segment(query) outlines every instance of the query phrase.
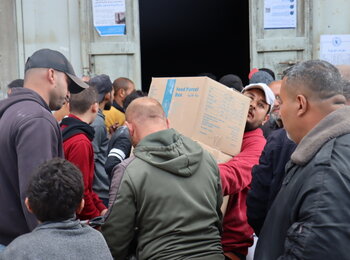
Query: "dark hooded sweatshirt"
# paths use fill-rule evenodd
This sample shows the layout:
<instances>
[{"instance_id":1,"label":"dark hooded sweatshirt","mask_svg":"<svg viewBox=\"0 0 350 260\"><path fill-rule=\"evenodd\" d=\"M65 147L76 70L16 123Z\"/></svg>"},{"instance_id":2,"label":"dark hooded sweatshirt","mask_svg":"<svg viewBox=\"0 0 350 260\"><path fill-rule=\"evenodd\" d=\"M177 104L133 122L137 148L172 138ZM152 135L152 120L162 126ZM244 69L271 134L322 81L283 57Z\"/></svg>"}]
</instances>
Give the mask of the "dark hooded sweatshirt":
<instances>
[{"instance_id":1,"label":"dark hooded sweatshirt","mask_svg":"<svg viewBox=\"0 0 350 260\"><path fill-rule=\"evenodd\" d=\"M32 173L38 165L54 157L63 157L62 142L61 132L58 124L45 101L35 92L26 88L15 88L9 98L0 101L0 210L0 244L8 245L15 238L20 235L31 231L37 225L37 221L34 215L28 212L24 204L27 186Z\"/></svg>"},{"instance_id":2,"label":"dark hooded sweatshirt","mask_svg":"<svg viewBox=\"0 0 350 260\"><path fill-rule=\"evenodd\" d=\"M222 192L218 167L214 159L195 142L179 134L173 129L168 129L151 134L145 137L134 149L135 159L127 166L119 188L117 198L102 230L113 256L117 259L125 259L133 237L138 238L136 254L138 259L224 259L220 238Z\"/></svg>"}]
</instances>

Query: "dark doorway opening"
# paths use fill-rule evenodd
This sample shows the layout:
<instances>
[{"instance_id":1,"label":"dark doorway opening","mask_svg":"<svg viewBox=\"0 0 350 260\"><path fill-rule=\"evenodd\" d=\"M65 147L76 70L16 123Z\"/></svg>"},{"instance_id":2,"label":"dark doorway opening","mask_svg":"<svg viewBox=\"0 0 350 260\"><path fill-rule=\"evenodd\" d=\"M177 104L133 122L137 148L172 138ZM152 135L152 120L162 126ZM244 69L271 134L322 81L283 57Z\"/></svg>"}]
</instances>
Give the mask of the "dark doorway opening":
<instances>
[{"instance_id":1,"label":"dark doorway opening","mask_svg":"<svg viewBox=\"0 0 350 260\"><path fill-rule=\"evenodd\" d=\"M189 76L195 76L201 73L212 73L217 76L217 80L223 75L232 73L241 77L243 83L247 83L247 76L249 72L249 16L248 1L218 0L177 0L173 1L161 0L139 0L140 24L141 50L142 90L148 91L152 77Z\"/></svg>"}]
</instances>

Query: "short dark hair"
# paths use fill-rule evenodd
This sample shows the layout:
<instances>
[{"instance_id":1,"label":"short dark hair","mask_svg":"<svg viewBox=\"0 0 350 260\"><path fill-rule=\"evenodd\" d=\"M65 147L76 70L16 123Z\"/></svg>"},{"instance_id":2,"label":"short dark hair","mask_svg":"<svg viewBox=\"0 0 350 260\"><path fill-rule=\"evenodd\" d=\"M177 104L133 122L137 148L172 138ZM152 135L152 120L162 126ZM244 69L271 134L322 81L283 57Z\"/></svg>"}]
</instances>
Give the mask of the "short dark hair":
<instances>
[{"instance_id":1,"label":"short dark hair","mask_svg":"<svg viewBox=\"0 0 350 260\"><path fill-rule=\"evenodd\" d=\"M127 96L126 97L123 103L123 107L125 111L129 105L134 99L147 96L147 94L139 90L135 90L137 91L134 91Z\"/></svg>"},{"instance_id":2,"label":"short dark hair","mask_svg":"<svg viewBox=\"0 0 350 260\"><path fill-rule=\"evenodd\" d=\"M240 92L243 90L243 85L242 81L239 76L238 76L234 74L227 74L220 78L219 82L224 85L228 87L236 90Z\"/></svg>"},{"instance_id":3,"label":"short dark hair","mask_svg":"<svg viewBox=\"0 0 350 260\"><path fill-rule=\"evenodd\" d=\"M295 65L287 72L286 77L286 81L287 85L292 84L294 89L302 86L311 91L315 97L321 100L327 99L334 96L339 94L343 96L343 84L341 76L337 68L328 62L321 60L311 60L307 61L301 62Z\"/></svg>"},{"instance_id":4,"label":"short dark hair","mask_svg":"<svg viewBox=\"0 0 350 260\"><path fill-rule=\"evenodd\" d=\"M129 85L130 84L134 85L134 82L128 78L124 77L120 77L116 79L115 79L113 83L113 88L115 92L114 95L117 95L117 91L120 89L122 89L127 90Z\"/></svg>"},{"instance_id":5,"label":"short dark hair","mask_svg":"<svg viewBox=\"0 0 350 260\"><path fill-rule=\"evenodd\" d=\"M83 114L89 110L91 106L95 103L98 103L97 98L97 94L96 90L92 87L90 87L86 89L77 94L71 94L70 100L69 103L70 107L70 112L73 113Z\"/></svg>"},{"instance_id":6,"label":"short dark hair","mask_svg":"<svg viewBox=\"0 0 350 260\"><path fill-rule=\"evenodd\" d=\"M40 165L39 167L33 175L30 181L27 192L28 201L31 209L36 216L41 222L48 221L60 221L74 217L75 213L83 198L84 186L81 173L78 168L68 161L60 158L55 158Z\"/></svg>"},{"instance_id":7,"label":"short dark hair","mask_svg":"<svg viewBox=\"0 0 350 260\"><path fill-rule=\"evenodd\" d=\"M24 83L24 80L22 79L16 79L9 83L7 87L10 89L18 87L23 87Z\"/></svg>"},{"instance_id":8,"label":"short dark hair","mask_svg":"<svg viewBox=\"0 0 350 260\"><path fill-rule=\"evenodd\" d=\"M259 68L259 71L263 71L268 73L269 74L270 74L274 81L276 79L275 74L271 69L267 68Z\"/></svg>"}]
</instances>

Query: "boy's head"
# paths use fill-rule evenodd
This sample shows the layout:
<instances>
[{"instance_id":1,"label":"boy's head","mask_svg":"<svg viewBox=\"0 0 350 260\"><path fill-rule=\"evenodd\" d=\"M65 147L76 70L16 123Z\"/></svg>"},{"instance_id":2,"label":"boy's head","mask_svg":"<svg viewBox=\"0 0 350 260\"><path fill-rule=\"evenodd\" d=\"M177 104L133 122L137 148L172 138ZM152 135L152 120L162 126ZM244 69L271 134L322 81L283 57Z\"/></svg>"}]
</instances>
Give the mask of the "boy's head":
<instances>
[{"instance_id":1,"label":"boy's head","mask_svg":"<svg viewBox=\"0 0 350 260\"><path fill-rule=\"evenodd\" d=\"M84 90L77 94L71 94L70 100L69 103L70 109L70 113L79 116L89 113L92 115L91 122L94 121L95 118L97 114L98 110L97 91L93 88L91 87Z\"/></svg>"},{"instance_id":2,"label":"boy's head","mask_svg":"<svg viewBox=\"0 0 350 260\"><path fill-rule=\"evenodd\" d=\"M35 214L39 221L60 221L74 217L76 211L83 207L83 196L84 186L81 173L78 168L68 161L60 158L56 158L42 164L33 175L29 184L27 192L27 197L25 202L28 208L28 210Z\"/></svg>"}]
</instances>

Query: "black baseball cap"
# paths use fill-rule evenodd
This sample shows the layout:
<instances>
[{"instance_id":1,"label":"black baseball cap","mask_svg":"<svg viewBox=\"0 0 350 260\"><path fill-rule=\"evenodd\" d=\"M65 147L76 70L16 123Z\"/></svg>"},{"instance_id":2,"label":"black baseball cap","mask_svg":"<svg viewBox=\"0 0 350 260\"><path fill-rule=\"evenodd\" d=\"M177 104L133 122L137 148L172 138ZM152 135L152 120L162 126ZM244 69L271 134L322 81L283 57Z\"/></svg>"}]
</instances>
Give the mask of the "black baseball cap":
<instances>
[{"instance_id":1,"label":"black baseball cap","mask_svg":"<svg viewBox=\"0 0 350 260\"><path fill-rule=\"evenodd\" d=\"M94 77L89 81L89 85L97 90L98 94L98 101L100 104L103 100L105 95L113 90L113 86L109 76L105 74L101 74Z\"/></svg>"},{"instance_id":2,"label":"black baseball cap","mask_svg":"<svg viewBox=\"0 0 350 260\"><path fill-rule=\"evenodd\" d=\"M71 81L68 87L69 91L74 94L79 92L89 87L86 83L85 83L78 77L76 75L71 64L63 54L57 51L49 49L40 49L32 54L27 60L25 66L25 72L30 69L35 68L51 68L58 71L65 73L71 80Z\"/></svg>"}]
</instances>

